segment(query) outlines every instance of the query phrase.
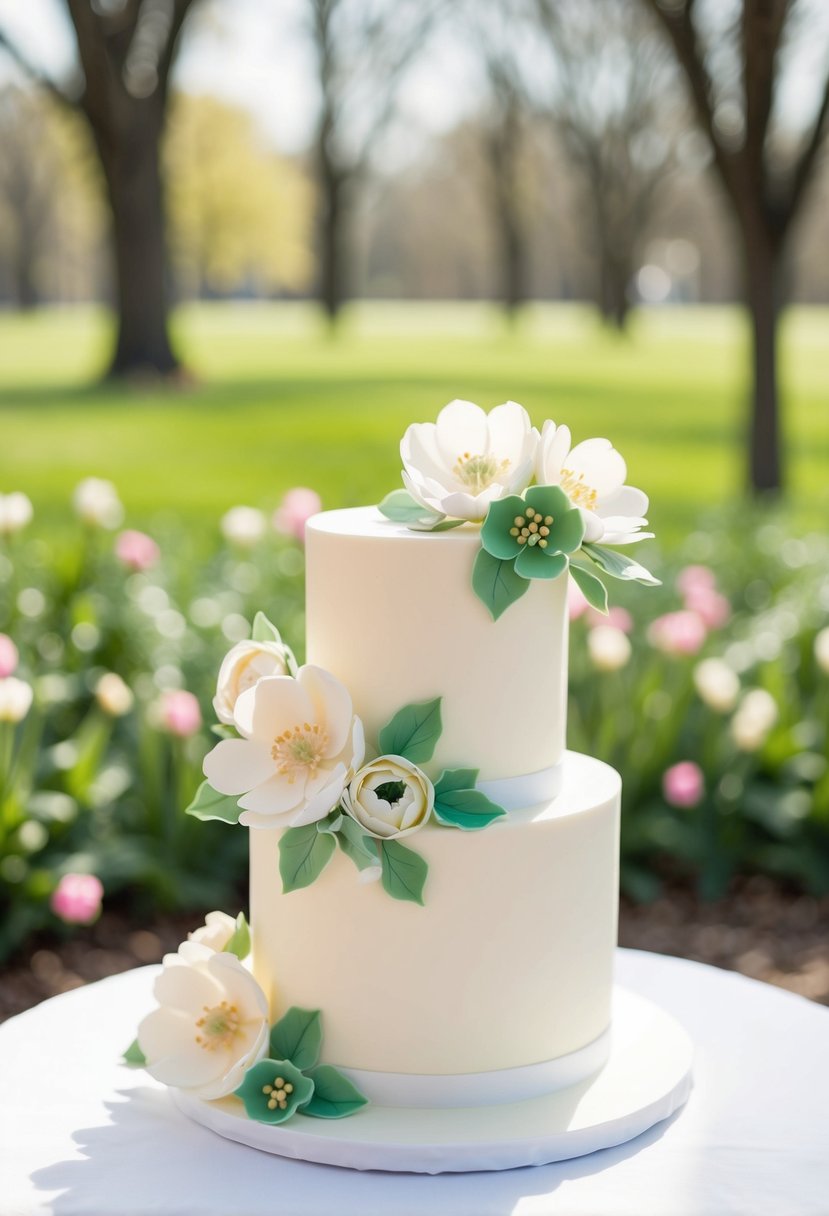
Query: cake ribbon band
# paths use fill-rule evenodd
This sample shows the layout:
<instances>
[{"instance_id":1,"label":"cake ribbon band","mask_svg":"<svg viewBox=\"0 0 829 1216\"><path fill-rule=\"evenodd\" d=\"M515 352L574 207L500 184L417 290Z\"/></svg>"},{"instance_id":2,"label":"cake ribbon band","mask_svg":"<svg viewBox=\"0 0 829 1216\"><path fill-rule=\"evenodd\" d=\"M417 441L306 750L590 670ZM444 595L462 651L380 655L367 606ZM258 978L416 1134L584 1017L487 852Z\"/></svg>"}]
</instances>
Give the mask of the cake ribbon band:
<instances>
[{"instance_id":1,"label":"cake ribbon band","mask_svg":"<svg viewBox=\"0 0 829 1216\"><path fill-rule=\"evenodd\" d=\"M497 805L508 811L526 809L552 800L559 794L562 784L563 766L562 763L528 774L506 778L480 781L476 783L476 788Z\"/></svg>"},{"instance_id":2,"label":"cake ribbon band","mask_svg":"<svg viewBox=\"0 0 829 1216\"><path fill-rule=\"evenodd\" d=\"M338 1065L339 1070L353 1081L369 1101L379 1106L418 1108L440 1108L471 1107L512 1103L547 1094L575 1085L596 1073L607 1061L610 1049L610 1027L597 1038L582 1048L552 1060L530 1065L487 1072L449 1075L402 1074L347 1068Z\"/></svg>"}]
</instances>

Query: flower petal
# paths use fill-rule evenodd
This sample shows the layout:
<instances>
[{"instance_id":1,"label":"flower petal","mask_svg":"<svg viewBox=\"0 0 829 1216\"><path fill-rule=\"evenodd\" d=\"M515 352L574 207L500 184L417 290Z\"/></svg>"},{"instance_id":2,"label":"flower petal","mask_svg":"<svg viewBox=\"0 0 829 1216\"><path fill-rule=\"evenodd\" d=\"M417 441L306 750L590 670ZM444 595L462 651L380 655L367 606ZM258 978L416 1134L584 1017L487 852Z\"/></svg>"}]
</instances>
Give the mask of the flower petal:
<instances>
[{"instance_id":1,"label":"flower petal","mask_svg":"<svg viewBox=\"0 0 829 1216\"><path fill-rule=\"evenodd\" d=\"M401 441L400 452L402 460L407 469L416 469L422 476L441 483L445 482L447 474L451 475L451 467L447 468L441 457L436 440L436 426L432 423L410 425Z\"/></svg>"},{"instance_id":2,"label":"flower petal","mask_svg":"<svg viewBox=\"0 0 829 1216\"><path fill-rule=\"evenodd\" d=\"M448 469L452 469L459 457L467 451L473 454L485 454L488 449L487 417L484 411L477 405L468 401L456 399L444 407L440 412L436 421L436 444L442 460Z\"/></svg>"},{"instance_id":3,"label":"flower petal","mask_svg":"<svg viewBox=\"0 0 829 1216\"><path fill-rule=\"evenodd\" d=\"M275 775L251 790L239 799L238 805L244 810L249 810L265 815L281 815L296 808L304 799L305 784L303 780L296 780L292 783L284 776Z\"/></svg>"},{"instance_id":4,"label":"flower petal","mask_svg":"<svg viewBox=\"0 0 829 1216\"><path fill-rule=\"evenodd\" d=\"M194 1040L197 1032L194 1016L167 1007L151 1011L139 1024L137 1037L140 1046L147 1059L146 1069L158 1082L179 1088L190 1088L204 1084L215 1078L225 1062L218 1054L205 1050Z\"/></svg>"},{"instance_id":5,"label":"flower petal","mask_svg":"<svg viewBox=\"0 0 829 1216\"><path fill-rule=\"evenodd\" d=\"M568 568L568 559L564 554L556 552L549 554L535 546L526 546L522 547L522 551L516 560L515 567L516 572L526 579L553 579L558 577Z\"/></svg>"},{"instance_id":6,"label":"flower petal","mask_svg":"<svg viewBox=\"0 0 829 1216\"><path fill-rule=\"evenodd\" d=\"M623 516L646 517L649 503L648 496L641 490L632 486L623 485L611 493L603 496L597 506L597 512L604 517L613 516Z\"/></svg>"},{"instance_id":7,"label":"flower petal","mask_svg":"<svg viewBox=\"0 0 829 1216\"><path fill-rule=\"evenodd\" d=\"M585 525L582 513L578 508L573 508L555 517L550 529L548 540L548 552L551 550L566 553L574 552L582 543L585 531Z\"/></svg>"},{"instance_id":8,"label":"flower petal","mask_svg":"<svg viewBox=\"0 0 829 1216\"><path fill-rule=\"evenodd\" d=\"M352 699L346 687L330 673L322 668L307 664L299 669L296 679L306 694L313 708L313 717L308 720L318 724L328 735L328 745L323 754L328 759L339 754L342 750L350 732L353 716Z\"/></svg>"},{"instance_id":9,"label":"flower petal","mask_svg":"<svg viewBox=\"0 0 829 1216\"><path fill-rule=\"evenodd\" d=\"M241 694L236 703L234 717L237 725L242 733L266 742L269 748L275 737L285 731L312 719L312 707L309 697L297 679L289 676L271 676L261 680L252 688Z\"/></svg>"},{"instance_id":10,"label":"flower petal","mask_svg":"<svg viewBox=\"0 0 829 1216\"><path fill-rule=\"evenodd\" d=\"M227 739L219 742L204 758L203 771L210 785L220 793L231 796L241 794L267 780L274 773L274 762L268 750L261 742L245 739Z\"/></svg>"},{"instance_id":11,"label":"flower petal","mask_svg":"<svg viewBox=\"0 0 829 1216\"><path fill-rule=\"evenodd\" d=\"M188 965L175 954L165 957L164 967L154 982L153 992L156 1000L163 1006L194 1016L202 1010L203 1006L217 1003L222 999L221 988L207 972L198 967Z\"/></svg>"},{"instance_id":12,"label":"flower petal","mask_svg":"<svg viewBox=\"0 0 829 1216\"><path fill-rule=\"evenodd\" d=\"M527 437L532 435L532 424L526 409L514 401L509 401L492 409L487 416L487 425L489 436L489 452L500 460L507 459L512 470L525 459Z\"/></svg>"},{"instance_id":13,"label":"flower petal","mask_svg":"<svg viewBox=\"0 0 829 1216\"><path fill-rule=\"evenodd\" d=\"M493 556L501 560L508 560L517 556L521 548L516 538L509 533L515 525L515 519L524 515L524 501L513 494L491 504L481 530L481 541L485 550Z\"/></svg>"},{"instance_id":14,"label":"flower petal","mask_svg":"<svg viewBox=\"0 0 829 1216\"><path fill-rule=\"evenodd\" d=\"M319 791L310 798L303 805L290 819L290 826L303 826L323 818L337 805L345 788L346 772L343 766L338 766L333 775L333 779Z\"/></svg>"},{"instance_id":15,"label":"flower petal","mask_svg":"<svg viewBox=\"0 0 829 1216\"><path fill-rule=\"evenodd\" d=\"M622 487L627 473L624 459L613 447L609 440L602 438L595 438L581 442L572 449L567 458L566 467L577 476L583 474L584 482L595 490L600 499L613 493Z\"/></svg>"},{"instance_id":16,"label":"flower petal","mask_svg":"<svg viewBox=\"0 0 829 1216\"><path fill-rule=\"evenodd\" d=\"M537 456L537 481L542 484L558 484L561 478L561 471L570 449L571 441L571 433L566 425L556 426L552 420L546 420L543 426Z\"/></svg>"}]
</instances>

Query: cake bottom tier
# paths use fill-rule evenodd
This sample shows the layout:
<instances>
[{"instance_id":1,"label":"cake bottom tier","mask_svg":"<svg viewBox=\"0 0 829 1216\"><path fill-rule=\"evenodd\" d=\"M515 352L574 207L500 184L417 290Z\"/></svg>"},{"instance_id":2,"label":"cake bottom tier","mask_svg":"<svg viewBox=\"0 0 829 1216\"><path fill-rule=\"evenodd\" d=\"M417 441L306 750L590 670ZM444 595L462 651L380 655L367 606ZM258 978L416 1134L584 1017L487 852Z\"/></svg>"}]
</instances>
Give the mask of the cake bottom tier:
<instances>
[{"instance_id":1,"label":"cake bottom tier","mask_svg":"<svg viewBox=\"0 0 829 1216\"><path fill-rule=\"evenodd\" d=\"M615 770L589 757L567 752L561 793L551 803L511 814L482 831L468 832L429 825L408 841L430 864L423 906L392 900L378 883L360 883L354 866L338 852L313 886L284 895L279 874L279 831L251 830L251 910L254 972L269 998L274 1019L292 1005L323 1010L324 1061L353 1072L374 1100L386 1105L457 1105L507 1101L572 1083L601 1066L607 1047L618 902L618 840L621 781Z\"/></svg>"}]
</instances>

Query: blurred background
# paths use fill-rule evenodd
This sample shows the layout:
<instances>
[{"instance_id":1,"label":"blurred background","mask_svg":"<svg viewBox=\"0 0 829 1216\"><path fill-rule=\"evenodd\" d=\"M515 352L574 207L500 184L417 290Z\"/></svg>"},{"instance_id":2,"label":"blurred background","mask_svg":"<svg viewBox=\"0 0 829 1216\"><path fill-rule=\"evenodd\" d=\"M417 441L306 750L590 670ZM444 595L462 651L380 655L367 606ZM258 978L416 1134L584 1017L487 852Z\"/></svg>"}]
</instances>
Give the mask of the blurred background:
<instances>
[{"instance_id":1,"label":"blurred background","mask_svg":"<svg viewBox=\"0 0 829 1216\"><path fill-rule=\"evenodd\" d=\"M246 834L184 818L211 736L211 699L219 660L263 608L302 653L304 521L314 509L374 502L399 484L398 440L409 421L431 419L454 396L490 407L509 398L571 427L576 440L607 434L650 496L654 532L642 558L664 581L656 592L619 587L609 620L572 595L570 746L609 760L624 774L622 942L731 966L829 1003L829 9L816 0L58 0L0 1L0 967L0 1017L89 979L159 957L206 908L244 906Z\"/></svg>"}]
</instances>

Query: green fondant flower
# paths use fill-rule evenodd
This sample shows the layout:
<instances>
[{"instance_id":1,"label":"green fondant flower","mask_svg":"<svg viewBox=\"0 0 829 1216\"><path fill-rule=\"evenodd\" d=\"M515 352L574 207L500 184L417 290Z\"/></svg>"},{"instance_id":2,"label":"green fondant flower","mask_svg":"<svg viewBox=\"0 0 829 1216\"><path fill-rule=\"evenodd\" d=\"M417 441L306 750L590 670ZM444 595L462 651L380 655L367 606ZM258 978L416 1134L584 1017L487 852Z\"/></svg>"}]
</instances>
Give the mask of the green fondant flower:
<instances>
[{"instance_id":1,"label":"green fondant flower","mask_svg":"<svg viewBox=\"0 0 829 1216\"><path fill-rule=\"evenodd\" d=\"M525 579L556 578L567 569L568 555L580 547L584 534L583 518L578 508L572 507L566 494L559 486L535 486L528 490L524 498L512 495L491 504L481 532L482 546L492 556L503 561L515 560L515 572Z\"/></svg>"},{"instance_id":2,"label":"green fondant flower","mask_svg":"<svg viewBox=\"0 0 829 1216\"><path fill-rule=\"evenodd\" d=\"M300 1108L310 1101L314 1092L314 1082L306 1076L289 1061L266 1058L247 1071L243 1083L235 1092L244 1103L248 1118L268 1124L278 1124L287 1120Z\"/></svg>"}]
</instances>

